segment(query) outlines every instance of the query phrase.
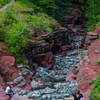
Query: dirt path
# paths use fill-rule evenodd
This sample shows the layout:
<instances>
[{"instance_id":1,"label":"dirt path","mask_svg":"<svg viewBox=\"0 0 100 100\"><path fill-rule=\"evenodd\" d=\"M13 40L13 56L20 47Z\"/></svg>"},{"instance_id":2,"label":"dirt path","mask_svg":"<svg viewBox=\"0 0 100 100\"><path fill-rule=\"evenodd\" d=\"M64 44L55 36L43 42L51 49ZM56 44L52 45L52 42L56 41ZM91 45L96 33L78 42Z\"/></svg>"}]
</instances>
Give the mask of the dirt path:
<instances>
[{"instance_id":1,"label":"dirt path","mask_svg":"<svg viewBox=\"0 0 100 100\"><path fill-rule=\"evenodd\" d=\"M16 0L11 0L8 4L4 5L1 9L0 7L0 11L1 11L5 10L8 6L14 2Z\"/></svg>"}]
</instances>

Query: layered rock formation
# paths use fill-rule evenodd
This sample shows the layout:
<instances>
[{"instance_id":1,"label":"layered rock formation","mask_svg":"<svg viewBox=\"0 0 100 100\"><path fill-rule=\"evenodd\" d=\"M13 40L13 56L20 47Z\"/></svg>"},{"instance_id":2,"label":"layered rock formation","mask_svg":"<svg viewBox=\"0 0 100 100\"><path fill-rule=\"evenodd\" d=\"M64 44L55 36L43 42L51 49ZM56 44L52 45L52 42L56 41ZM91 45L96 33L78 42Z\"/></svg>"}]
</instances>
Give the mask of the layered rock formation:
<instances>
[{"instance_id":1,"label":"layered rock formation","mask_svg":"<svg viewBox=\"0 0 100 100\"><path fill-rule=\"evenodd\" d=\"M35 44L30 44L30 45L28 44L25 51L24 55L26 59L27 59L29 64L33 69L37 67L38 66L34 66L34 63L40 66L45 67L52 68L52 67L54 63L54 54L58 53L59 52L71 51L72 50L79 47L84 47L84 44L86 36L86 28L84 26L84 20L85 22L84 16L81 10L83 10L84 13L84 9L83 9L80 7L84 5L80 3L76 1L77 2L72 1L71 7L68 8L70 11L71 12L69 16L64 16L64 27L65 25L66 29L60 29L54 30L53 34L52 35L48 34L41 35L42 40L41 43ZM82 13L79 13L80 12Z\"/></svg>"}]
</instances>

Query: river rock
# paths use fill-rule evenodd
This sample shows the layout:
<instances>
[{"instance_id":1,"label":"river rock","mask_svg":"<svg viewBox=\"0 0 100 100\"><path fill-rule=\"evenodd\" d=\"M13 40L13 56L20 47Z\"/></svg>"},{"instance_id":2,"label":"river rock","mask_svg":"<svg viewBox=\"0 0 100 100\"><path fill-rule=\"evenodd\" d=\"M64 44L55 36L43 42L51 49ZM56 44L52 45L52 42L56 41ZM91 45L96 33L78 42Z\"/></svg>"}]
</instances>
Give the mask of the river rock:
<instances>
[{"instance_id":1,"label":"river rock","mask_svg":"<svg viewBox=\"0 0 100 100\"><path fill-rule=\"evenodd\" d=\"M15 84L16 84L21 81L25 79L21 76L17 77L13 82Z\"/></svg>"},{"instance_id":2,"label":"river rock","mask_svg":"<svg viewBox=\"0 0 100 100\"><path fill-rule=\"evenodd\" d=\"M19 71L20 75L24 76L30 73L31 72L27 69L23 69L25 70L21 70Z\"/></svg>"},{"instance_id":3,"label":"river rock","mask_svg":"<svg viewBox=\"0 0 100 100\"><path fill-rule=\"evenodd\" d=\"M84 60L87 61L89 61L89 57L88 56L84 56Z\"/></svg>"},{"instance_id":4,"label":"river rock","mask_svg":"<svg viewBox=\"0 0 100 100\"><path fill-rule=\"evenodd\" d=\"M17 64L17 68L23 68L25 66L22 64L18 65Z\"/></svg>"},{"instance_id":5,"label":"river rock","mask_svg":"<svg viewBox=\"0 0 100 100\"><path fill-rule=\"evenodd\" d=\"M95 50L96 53L100 53L100 50Z\"/></svg>"},{"instance_id":6,"label":"river rock","mask_svg":"<svg viewBox=\"0 0 100 100\"><path fill-rule=\"evenodd\" d=\"M4 74L5 78L4 77L5 82L10 81L11 81L17 77L19 76L18 70L13 66L15 64L15 60L14 57L10 56L3 56L1 57L0 66L0 70L3 76Z\"/></svg>"},{"instance_id":7,"label":"river rock","mask_svg":"<svg viewBox=\"0 0 100 100\"><path fill-rule=\"evenodd\" d=\"M41 96L39 92L37 91L32 92L34 91L27 93L27 97L29 98L33 98L36 99L40 97Z\"/></svg>"}]
</instances>

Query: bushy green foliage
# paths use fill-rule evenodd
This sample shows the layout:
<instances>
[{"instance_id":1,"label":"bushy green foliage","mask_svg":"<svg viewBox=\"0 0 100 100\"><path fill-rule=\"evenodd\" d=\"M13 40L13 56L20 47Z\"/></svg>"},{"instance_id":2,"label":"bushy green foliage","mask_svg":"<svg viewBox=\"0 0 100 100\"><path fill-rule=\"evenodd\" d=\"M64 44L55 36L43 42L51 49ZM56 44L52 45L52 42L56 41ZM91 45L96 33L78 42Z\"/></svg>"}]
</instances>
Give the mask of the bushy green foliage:
<instances>
[{"instance_id":1,"label":"bushy green foliage","mask_svg":"<svg viewBox=\"0 0 100 100\"><path fill-rule=\"evenodd\" d=\"M0 31L1 31L0 34L1 32L0 36L1 34L1 40L3 40L7 45L8 43L9 49L9 50L11 54L12 55L16 57L16 59L20 59L21 60L17 60L17 62L19 62L22 60L19 58L21 58L20 55L23 51L25 47L27 42L27 38L22 34L20 33L24 32L24 28L25 29L29 26L27 24L23 23L23 21L22 20L18 20L16 14L15 14L11 11L12 12L8 11L5 13L5 17L1 25L2 25L2 27Z\"/></svg>"},{"instance_id":2,"label":"bushy green foliage","mask_svg":"<svg viewBox=\"0 0 100 100\"><path fill-rule=\"evenodd\" d=\"M19 1L25 4L28 3L26 4L30 6L30 4L36 13L39 12L45 13L49 15L50 16L51 16L55 19L59 21L59 22L63 24L62 20L63 22L63 16L65 16L69 14L69 11L67 9L71 1L69 0L30 0L30 2L27 2L27 0L17 0L15 1Z\"/></svg>"},{"instance_id":3,"label":"bushy green foliage","mask_svg":"<svg viewBox=\"0 0 100 100\"><path fill-rule=\"evenodd\" d=\"M8 3L9 3L10 0L0 0L0 8L4 5Z\"/></svg>"},{"instance_id":4,"label":"bushy green foliage","mask_svg":"<svg viewBox=\"0 0 100 100\"><path fill-rule=\"evenodd\" d=\"M45 12L47 14L51 16L57 20L58 20L61 24L63 20L63 16L66 16L69 12L67 9L69 5L70 1L71 0L31 0L34 4L36 7L35 11Z\"/></svg>"},{"instance_id":5,"label":"bushy green foliage","mask_svg":"<svg viewBox=\"0 0 100 100\"><path fill-rule=\"evenodd\" d=\"M86 4L87 2L86 11L87 25L89 31L93 30L93 28L94 30L96 26L100 25L100 1L98 0L87 0Z\"/></svg>"},{"instance_id":6,"label":"bushy green foliage","mask_svg":"<svg viewBox=\"0 0 100 100\"><path fill-rule=\"evenodd\" d=\"M95 80L93 80L88 83L90 85L91 85L95 83Z\"/></svg>"},{"instance_id":7,"label":"bushy green foliage","mask_svg":"<svg viewBox=\"0 0 100 100\"><path fill-rule=\"evenodd\" d=\"M90 96L91 100L100 100L100 77L99 77L95 84L94 85L94 86L90 94Z\"/></svg>"},{"instance_id":8,"label":"bushy green foliage","mask_svg":"<svg viewBox=\"0 0 100 100\"><path fill-rule=\"evenodd\" d=\"M27 18L31 25L32 24L35 27L39 29L46 30L47 32L52 32L52 29L50 28L50 25L52 25L52 22L53 20L50 17L49 20L46 17L48 17L46 14L43 14L43 13L39 13L37 15L34 15L32 16L32 15L27 15ZM52 21L51 21L52 20Z\"/></svg>"},{"instance_id":9,"label":"bushy green foliage","mask_svg":"<svg viewBox=\"0 0 100 100\"><path fill-rule=\"evenodd\" d=\"M98 64L100 67L100 60L98 60L97 62L97 66Z\"/></svg>"}]
</instances>

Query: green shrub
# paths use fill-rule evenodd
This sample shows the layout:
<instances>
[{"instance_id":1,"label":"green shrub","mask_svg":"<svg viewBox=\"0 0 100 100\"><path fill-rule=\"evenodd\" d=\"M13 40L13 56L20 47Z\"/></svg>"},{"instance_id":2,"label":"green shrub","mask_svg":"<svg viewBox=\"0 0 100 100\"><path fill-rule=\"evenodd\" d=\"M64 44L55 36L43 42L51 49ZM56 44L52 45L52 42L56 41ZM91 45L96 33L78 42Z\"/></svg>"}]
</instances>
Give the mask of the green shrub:
<instances>
[{"instance_id":1,"label":"green shrub","mask_svg":"<svg viewBox=\"0 0 100 100\"><path fill-rule=\"evenodd\" d=\"M92 93L91 100L100 100L100 94L98 93L94 93L93 95Z\"/></svg>"},{"instance_id":2,"label":"green shrub","mask_svg":"<svg viewBox=\"0 0 100 100\"><path fill-rule=\"evenodd\" d=\"M52 20L48 20L48 16L47 15L42 13L39 13L36 15L31 16L33 15L27 15L27 18L30 23L31 24L36 28L43 30L47 30L46 31L51 33L52 32L52 28L50 27L53 23L51 22L54 20L50 19Z\"/></svg>"},{"instance_id":3,"label":"green shrub","mask_svg":"<svg viewBox=\"0 0 100 100\"><path fill-rule=\"evenodd\" d=\"M88 27L88 31L94 30L96 27L98 22L100 22L100 16L99 18L100 14L99 4L98 6L99 3L99 0L87 0L86 5L87 3L86 10L86 18L88 19L87 22L86 26Z\"/></svg>"},{"instance_id":4,"label":"green shrub","mask_svg":"<svg viewBox=\"0 0 100 100\"><path fill-rule=\"evenodd\" d=\"M92 99L90 100L100 100L100 74L97 81L96 81L92 90L89 97Z\"/></svg>"},{"instance_id":5,"label":"green shrub","mask_svg":"<svg viewBox=\"0 0 100 100\"><path fill-rule=\"evenodd\" d=\"M11 0L0 0L0 8L4 5L6 4Z\"/></svg>"},{"instance_id":6,"label":"green shrub","mask_svg":"<svg viewBox=\"0 0 100 100\"><path fill-rule=\"evenodd\" d=\"M28 26L23 23L19 23L21 22L18 23L13 25L13 26L10 30L9 28L9 32L6 34L5 41L8 45L9 47L9 49L11 53L11 55L15 56L16 54L24 52L23 51L23 49L26 45L27 41L26 37L21 34L21 32Z\"/></svg>"},{"instance_id":7,"label":"green shrub","mask_svg":"<svg viewBox=\"0 0 100 100\"><path fill-rule=\"evenodd\" d=\"M63 16L65 16L69 14L69 10L67 10L68 7L70 3L70 0L31 0L34 4L36 6L35 9L36 7L35 11L38 11L43 12L51 16L57 20L58 20L61 24L63 20Z\"/></svg>"},{"instance_id":8,"label":"green shrub","mask_svg":"<svg viewBox=\"0 0 100 100\"><path fill-rule=\"evenodd\" d=\"M100 65L100 60L98 60L97 63L97 65Z\"/></svg>"},{"instance_id":9,"label":"green shrub","mask_svg":"<svg viewBox=\"0 0 100 100\"><path fill-rule=\"evenodd\" d=\"M91 85L95 83L95 80L93 80L88 83L90 85Z\"/></svg>"}]
</instances>

